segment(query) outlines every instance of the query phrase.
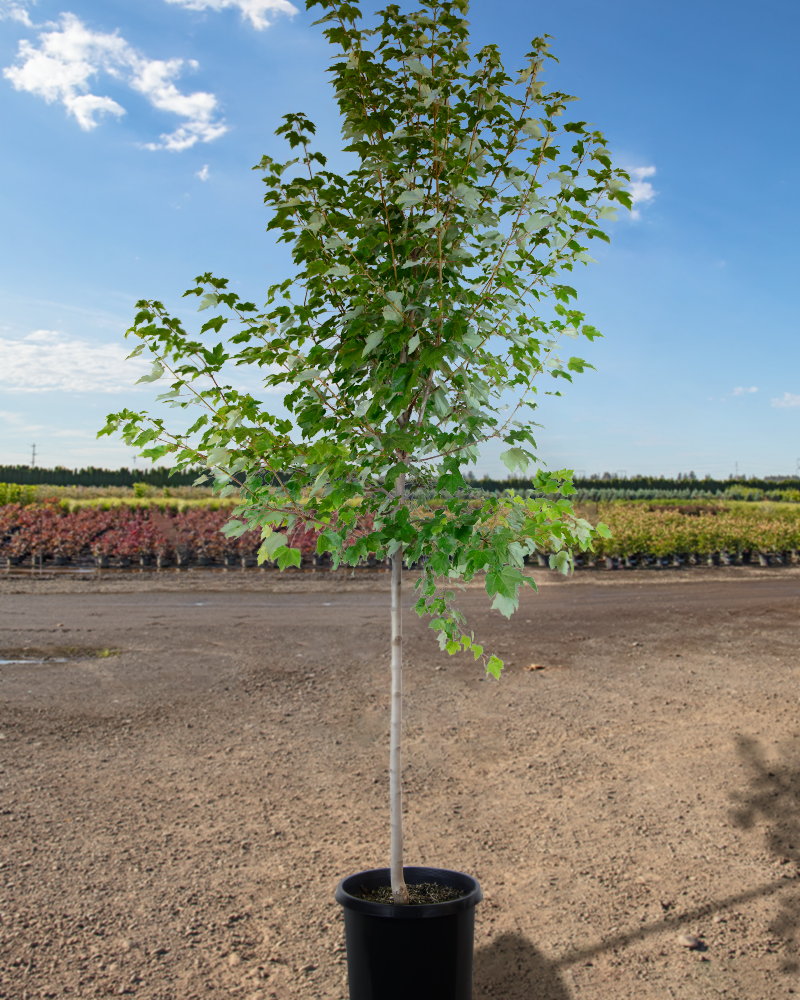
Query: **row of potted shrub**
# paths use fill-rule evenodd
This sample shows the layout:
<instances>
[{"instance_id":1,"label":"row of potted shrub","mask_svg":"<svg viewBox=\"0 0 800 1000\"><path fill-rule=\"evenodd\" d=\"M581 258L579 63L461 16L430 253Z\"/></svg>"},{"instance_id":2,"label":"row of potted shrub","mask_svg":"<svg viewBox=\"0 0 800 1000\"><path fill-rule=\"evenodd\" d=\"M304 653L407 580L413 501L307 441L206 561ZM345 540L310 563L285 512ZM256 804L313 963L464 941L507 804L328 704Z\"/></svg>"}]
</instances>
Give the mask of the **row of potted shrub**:
<instances>
[{"instance_id":1,"label":"row of potted shrub","mask_svg":"<svg viewBox=\"0 0 800 1000\"><path fill-rule=\"evenodd\" d=\"M84 506L70 510L55 502L42 505L8 504L0 509L0 558L8 565L15 565L30 557L35 561L48 560L57 566L91 558L100 566L141 564L146 565L249 565L255 562L261 539L258 531L250 531L235 539L227 539L220 530L230 515L227 508L212 509L208 506L185 506L181 509L119 505L106 509L101 506ZM596 553L580 557L578 565L634 566L678 564L750 562L791 562L800 548L800 511L781 509L710 508L690 511L651 509L639 504L601 504L597 517L609 525L613 537L599 540ZM304 563L324 563L316 554L317 532L296 530L289 541L302 551ZM547 566L547 553L541 553L530 561Z\"/></svg>"},{"instance_id":2,"label":"row of potted shrub","mask_svg":"<svg viewBox=\"0 0 800 1000\"><path fill-rule=\"evenodd\" d=\"M141 565L209 565L246 566L255 564L261 540L259 531L249 531L237 538L228 539L220 530L231 514L227 508L213 509L208 506L188 506L181 510L119 505L106 509L100 506L84 506L71 511L56 503L41 505L7 505L0 509L0 557L7 566L18 565L29 557L35 564L46 560L57 566L92 559L99 567ZM297 529L290 536L290 543L301 550L304 562L322 564L326 562L316 554L317 532Z\"/></svg>"},{"instance_id":3,"label":"row of potted shrub","mask_svg":"<svg viewBox=\"0 0 800 1000\"><path fill-rule=\"evenodd\" d=\"M194 507L208 507L212 509L231 508L239 502L237 497L212 496L210 488L175 487L158 490L139 484L132 489L121 487L111 487L104 489L84 487L54 487L43 485L22 485L11 483L0 483L0 506L15 505L58 504L66 510L74 511L86 507L99 507L105 509L120 507L147 508L156 507L162 510L181 510Z\"/></svg>"},{"instance_id":4,"label":"row of potted shrub","mask_svg":"<svg viewBox=\"0 0 800 1000\"><path fill-rule=\"evenodd\" d=\"M773 559L788 562L800 547L800 508L788 505L697 505L683 509L655 508L642 504L618 502L599 505L597 517L611 528L612 537L600 540L597 549L601 557L631 560L646 554L654 559L693 562L710 557L712 562L749 561L757 556L764 563Z\"/></svg>"},{"instance_id":5,"label":"row of potted shrub","mask_svg":"<svg viewBox=\"0 0 800 1000\"><path fill-rule=\"evenodd\" d=\"M247 532L238 539L226 539L219 530L229 517L229 511L199 507L178 512L123 506L106 509L90 505L73 511L65 510L59 503L31 506L7 505L0 510L0 558L5 557L8 564L15 565L30 555L34 560L48 559L58 566L89 557L101 566L128 565L133 563L166 565L176 560L180 566L192 560L201 565L219 563L235 564L255 558L261 540L258 532Z\"/></svg>"},{"instance_id":6,"label":"row of potted shrub","mask_svg":"<svg viewBox=\"0 0 800 1000\"><path fill-rule=\"evenodd\" d=\"M19 504L26 505L36 502L38 491L37 485L22 485L11 483L0 483L0 506L4 506L7 504Z\"/></svg>"}]
</instances>

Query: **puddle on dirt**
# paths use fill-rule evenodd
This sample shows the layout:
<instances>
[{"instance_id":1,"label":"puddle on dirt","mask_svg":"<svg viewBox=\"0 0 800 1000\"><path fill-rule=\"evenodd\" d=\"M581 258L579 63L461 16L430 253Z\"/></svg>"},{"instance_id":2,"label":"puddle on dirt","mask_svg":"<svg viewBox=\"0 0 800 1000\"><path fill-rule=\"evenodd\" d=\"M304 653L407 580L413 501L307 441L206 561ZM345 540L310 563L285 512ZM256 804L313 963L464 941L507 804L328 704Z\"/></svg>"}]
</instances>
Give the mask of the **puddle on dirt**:
<instances>
[{"instance_id":1,"label":"puddle on dirt","mask_svg":"<svg viewBox=\"0 0 800 1000\"><path fill-rule=\"evenodd\" d=\"M20 659L4 659L0 658L0 666L4 665L21 664L61 663L69 662L67 658L52 658L32 659L28 658Z\"/></svg>"},{"instance_id":2,"label":"puddle on dirt","mask_svg":"<svg viewBox=\"0 0 800 1000\"><path fill-rule=\"evenodd\" d=\"M102 647L52 646L50 647L23 647L0 649L0 665L13 665L59 663L64 663L81 660L94 659L103 659L118 655L122 650Z\"/></svg>"}]
</instances>

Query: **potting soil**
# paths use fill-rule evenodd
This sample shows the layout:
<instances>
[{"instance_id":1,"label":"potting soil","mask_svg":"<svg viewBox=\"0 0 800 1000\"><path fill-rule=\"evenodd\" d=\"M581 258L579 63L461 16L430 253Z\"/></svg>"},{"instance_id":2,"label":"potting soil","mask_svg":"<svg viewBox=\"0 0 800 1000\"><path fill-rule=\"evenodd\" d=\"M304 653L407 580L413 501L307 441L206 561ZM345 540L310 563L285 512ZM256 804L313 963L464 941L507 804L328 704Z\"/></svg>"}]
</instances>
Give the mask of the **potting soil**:
<instances>
[{"instance_id":1,"label":"potting soil","mask_svg":"<svg viewBox=\"0 0 800 1000\"><path fill-rule=\"evenodd\" d=\"M418 905L439 903L454 900L462 897L465 893L454 887L428 882L414 885L407 884L410 905ZM360 897L366 901L393 904L393 900L391 886L381 886L371 890L362 890Z\"/></svg>"}]
</instances>

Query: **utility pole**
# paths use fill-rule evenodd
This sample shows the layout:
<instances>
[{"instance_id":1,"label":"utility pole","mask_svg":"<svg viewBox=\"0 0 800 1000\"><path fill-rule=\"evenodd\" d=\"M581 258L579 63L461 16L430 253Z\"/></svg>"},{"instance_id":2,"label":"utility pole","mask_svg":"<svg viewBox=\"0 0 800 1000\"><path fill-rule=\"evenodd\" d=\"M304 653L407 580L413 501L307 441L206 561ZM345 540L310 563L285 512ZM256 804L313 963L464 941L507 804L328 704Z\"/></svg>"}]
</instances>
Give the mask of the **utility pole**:
<instances>
[{"instance_id":1,"label":"utility pole","mask_svg":"<svg viewBox=\"0 0 800 1000\"><path fill-rule=\"evenodd\" d=\"M32 446L32 451L31 468L35 468L36 458L36 447L35 442Z\"/></svg>"}]
</instances>

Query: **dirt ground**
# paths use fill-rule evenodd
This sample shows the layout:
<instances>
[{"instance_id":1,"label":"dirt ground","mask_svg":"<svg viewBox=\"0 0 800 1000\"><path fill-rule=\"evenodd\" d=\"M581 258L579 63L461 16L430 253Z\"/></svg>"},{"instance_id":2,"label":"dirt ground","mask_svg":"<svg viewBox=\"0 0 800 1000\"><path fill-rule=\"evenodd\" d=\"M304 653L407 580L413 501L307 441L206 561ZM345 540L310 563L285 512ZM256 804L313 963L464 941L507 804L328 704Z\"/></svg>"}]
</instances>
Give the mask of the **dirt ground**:
<instances>
[{"instance_id":1,"label":"dirt ground","mask_svg":"<svg viewBox=\"0 0 800 1000\"><path fill-rule=\"evenodd\" d=\"M0 997L10 1000L131 994L140 1000L306 1000L347 996L342 920L332 894L341 876L388 863L388 578L381 574L172 573L0 578L0 659L43 653L66 661L0 665ZM800 758L798 627L800 569L699 568L684 572L586 572L560 583L547 571L509 624L473 589L463 599L471 627L509 664L500 682L483 679L478 665L440 653L425 623L406 614L405 783L407 862L460 869L479 877L486 896L477 911L474 996L523 1000L770 1000L800 992ZM682 933L698 937L699 949L680 943Z\"/></svg>"}]
</instances>

